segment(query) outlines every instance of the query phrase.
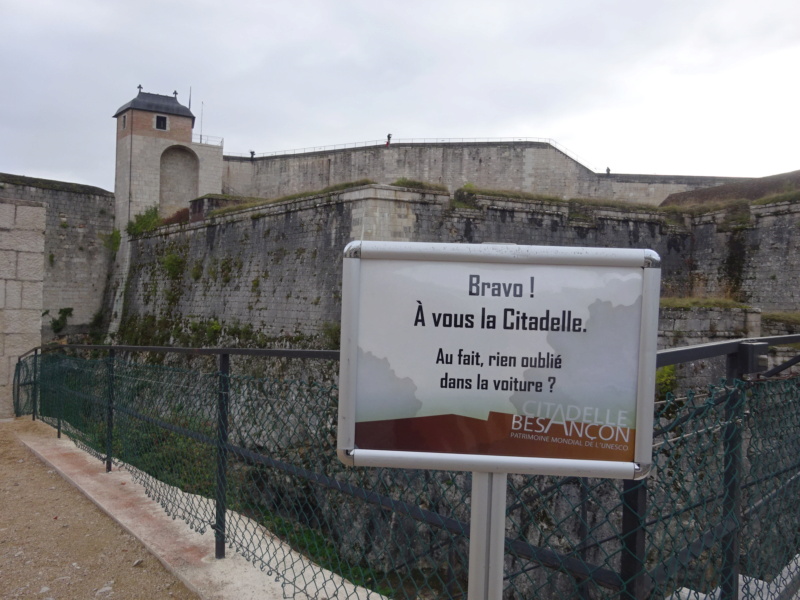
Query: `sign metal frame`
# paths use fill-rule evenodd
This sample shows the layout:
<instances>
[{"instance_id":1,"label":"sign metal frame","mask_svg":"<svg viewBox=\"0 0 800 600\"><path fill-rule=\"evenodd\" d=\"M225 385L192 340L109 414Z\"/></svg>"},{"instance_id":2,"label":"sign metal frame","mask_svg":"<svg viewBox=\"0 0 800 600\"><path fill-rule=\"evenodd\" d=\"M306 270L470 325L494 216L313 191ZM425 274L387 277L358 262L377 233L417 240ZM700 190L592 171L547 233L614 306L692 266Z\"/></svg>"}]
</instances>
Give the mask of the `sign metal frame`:
<instances>
[{"instance_id":1,"label":"sign metal frame","mask_svg":"<svg viewBox=\"0 0 800 600\"><path fill-rule=\"evenodd\" d=\"M660 258L653 250L635 249L528 246L508 244L470 244L362 241L351 242L344 250L338 422L338 457L346 465L401 468L463 470L485 473L512 473L632 479L642 479L649 473L651 461L660 278ZM361 448L356 446L356 415L358 402L360 313L371 300L365 291L370 282L364 268L367 261L418 261L434 268L433 263L447 270L453 262L483 265L524 265L554 267L608 267L641 275L641 308L637 322L630 324L638 329L638 363L636 367L635 400L636 409L633 460L622 461L487 454L466 454Z\"/></svg>"}]
</instances>

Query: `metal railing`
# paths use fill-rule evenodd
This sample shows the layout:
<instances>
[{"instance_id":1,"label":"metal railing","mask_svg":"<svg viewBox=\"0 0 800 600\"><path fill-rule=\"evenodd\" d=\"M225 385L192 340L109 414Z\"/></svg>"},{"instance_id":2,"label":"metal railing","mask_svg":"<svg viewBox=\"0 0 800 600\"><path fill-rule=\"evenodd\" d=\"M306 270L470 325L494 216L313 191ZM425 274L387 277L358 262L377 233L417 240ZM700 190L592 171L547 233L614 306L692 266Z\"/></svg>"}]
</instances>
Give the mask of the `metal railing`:
<instances>
[{"instance_id":1,"label":"metal railing","mask_svg":"<svg viewBox=\"0 0 800 600\"><path fill-rule=\"evenodd\" d=\"M470 473L346 468L336 460L336 352L312 351L71 346L34 350L19 361L15 375L15 411L45 420L107 463L125 465L167 511L199 530L213 529L217 557L230 546L284 581L288 589L313 597L466 598ZM639 482L566 477L509 476L504 598L790 598L800 583L800 384L796 379L743 381L744 375L760 371L758 358L770 345L800 342L800 335L721 342L658 352L659 367L725 355L729 377L704 389L659 399L655 415L653 475ZM203 369L152 364L177 354L193 362L215 357L216 363ZM773 377L798 359L766 372ZM261 369L256 377L233 373ZM71 351L92 356L68 356Z\"/></svg>"},{"instance_id":2,"label":"metal railing","mask_svg":"<svg viewBox=\"0 0 800 600\"><path fill-rule=\"evenodd\" d=\"M224 146L224 139L223 137L204 135L206 134L192 133L192 142L201 144L219 146Z\"/></svg>"}]
</instances>

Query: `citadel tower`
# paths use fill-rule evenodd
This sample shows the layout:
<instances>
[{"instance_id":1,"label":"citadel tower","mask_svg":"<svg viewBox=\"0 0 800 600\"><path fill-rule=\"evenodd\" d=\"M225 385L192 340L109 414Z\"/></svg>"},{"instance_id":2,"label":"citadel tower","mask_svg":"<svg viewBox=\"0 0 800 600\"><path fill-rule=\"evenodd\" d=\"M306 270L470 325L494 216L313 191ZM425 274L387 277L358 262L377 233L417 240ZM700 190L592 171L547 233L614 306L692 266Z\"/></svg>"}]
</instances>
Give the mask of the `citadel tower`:
<instances>
[{"instance_id":1,"label":"citadel tower","mask_svg":"<svg viewBox=\"0 0 800 600\"><path fill-rule=\"evenodd\" d=\"M191 110L178 102L176 91L171 96L143 92L139 85L139 93L134 99L120 107L113 116L117 121L116 133L115 222L117 228L123 229L132 218L153 206L157 206L161 216L167 216L182 208L188 208L190 200L207 193L220 193L222 172L222 139L193 135L195 117Z\"/></svg>"}]
</instances>

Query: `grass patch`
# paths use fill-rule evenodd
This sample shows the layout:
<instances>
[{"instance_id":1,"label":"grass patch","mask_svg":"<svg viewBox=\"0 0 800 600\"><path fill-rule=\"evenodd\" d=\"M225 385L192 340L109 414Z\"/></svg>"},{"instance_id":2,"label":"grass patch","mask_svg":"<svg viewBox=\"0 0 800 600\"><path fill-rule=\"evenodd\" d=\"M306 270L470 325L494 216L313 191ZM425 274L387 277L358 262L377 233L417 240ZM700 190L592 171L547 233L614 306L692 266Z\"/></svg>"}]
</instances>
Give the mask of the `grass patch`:
<instances>
[{"instance_id":1,"label":"grass patch","mask_svg":"<svg viewBox=\"0 0 800 600\"><path fill-rule=\"evenodd\" d=\"M477 196L485 196L536 201L565 202L560 197L553 196L534 194L518 191L481 188L469 183L456 190L453 197L457 201L465 201L468 196L476 197Z\"/></svg>"},{"instance_id":2,"label":"grass patch","mask_svg":"<svg viewBox=\"0 0 800 600\"><path fill-rule=\"evenodd\" d=\"M664 309L679 309L702 308L718 308L723 309L742 308L751 308L747 305L728 298L719 298L681 297L677 298L667 297L660 298L660 307Z\"/></svg>"},{"instance_id":3,"label":"grass patch","mask_svg":"<svg viewBox=\"0 0 800 600\"><path fill-rule=\"evenodd\" d=\"M800 190L793 190L766 196L752 202L753 205L765 205L782 202L800 202Z\"/></svg>"},{"instance_id":4,"label":"grass patch","mask_svg":"<svg viewBox=\"0 0 800 600\"><path fill-rule=\"evenodd\" d=\"M113 193L107 191L93 186L58 181L3 173L0 173L0 183L7 183L12 185L68 192L77 194L96 195L109 197L113 197Z\"/></svg>"},{"instance_id":5,"label":"grass patch","mask_svg":"<svg viewBox=\"0 0 800 600\"><path fill-rule=\"evenodd\" d=\"M729 203L724 209L725 215L720 226L720 231L730 231L743 228L750 225L750 203L745 200L740 200Z\"/></svg>"},{"instance_id":6,"label":"grass patch","mask_svg":"<svg viewBox=\"0 0 800 600\"><path fill-rule=\"evenodd\" d=\"M389 185L413 189L432 191L448 192L448 188L444 185L432 183L401 177Z\"/></svg>"},{"instance_id":7,"label":"grass patch","mask_svg":"<svg viewBox=\"0 0 800 600\"><path fill-rule=\"evenodd\" d=\"M800 326L800 312L764 312L762 315L762 322L767 321L786 324L789 325Z\"/></svg>"},{"instance_id":8,"label":"grass patch","mask_svg":"<svg viewBox=\"0 0 800 600\"><path fill-rule=\"evenodd\" d=\"M311 197L335 192L366 185L375 184L375 181L368 179L364 179L356 181L333 185L316 191L304 192L270 199L229 196L223 195L208 195L203 197L210 198L218 198L230 200L241 200L241 203L214 210L209 213L208 217L216 217L244 210L261 206Z\"/></svg>"}]
</instances>

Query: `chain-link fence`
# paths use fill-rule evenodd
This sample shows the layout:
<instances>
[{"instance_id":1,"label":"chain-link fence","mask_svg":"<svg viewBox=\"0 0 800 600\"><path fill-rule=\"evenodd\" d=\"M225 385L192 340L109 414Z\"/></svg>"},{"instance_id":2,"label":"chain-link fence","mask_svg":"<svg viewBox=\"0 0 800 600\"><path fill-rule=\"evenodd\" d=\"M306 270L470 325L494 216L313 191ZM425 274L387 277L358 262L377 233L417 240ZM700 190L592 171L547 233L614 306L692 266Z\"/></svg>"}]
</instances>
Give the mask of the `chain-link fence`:
<instances>
[{"instance_id":1,"label":"chain-link fence","mask_svg":"<svg viewBox=\"0 0 800 600\"><path fill-rule=\"evenodd\" d=\"M49 352L27 356L16 366L14 402L17 415L32 414L63 431L98 458L124 465L166 511L199 531L214 531L218 556L230 547L282 582L288 598L297 593L312 598L467 598L471 473L346 467L336 459L337 390L329 374L336 363L311 358L263 357L259 378L231 374L226 356L212 371L147 364L113 355L91 359ZM508 475L504 599L550 598L790 598L800 574L800 380L796 379L720 384L678 395L669 394L656 405L653 474L643 481Z\"/></svg>"}]
</instances>

